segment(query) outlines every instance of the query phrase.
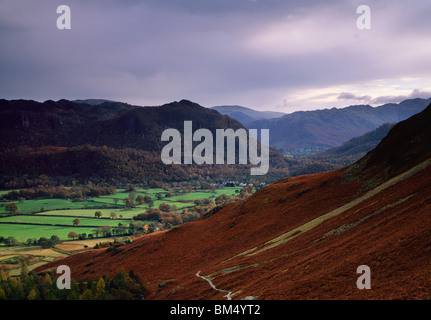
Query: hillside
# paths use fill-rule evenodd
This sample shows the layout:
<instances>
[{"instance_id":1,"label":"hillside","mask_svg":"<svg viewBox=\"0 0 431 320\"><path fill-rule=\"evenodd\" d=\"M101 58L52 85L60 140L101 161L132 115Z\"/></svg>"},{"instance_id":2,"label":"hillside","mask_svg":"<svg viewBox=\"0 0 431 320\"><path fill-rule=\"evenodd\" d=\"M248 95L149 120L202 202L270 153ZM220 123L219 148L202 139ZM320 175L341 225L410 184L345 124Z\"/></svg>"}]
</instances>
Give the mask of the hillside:
<instances>
[{"instance_id":1,"label":"hillside","mask_svg":"<svg viewBox=\"0 0 431 320\"><path fill-rule=\"evenodd\" d=\"M431 204L431 148L429 142L431 138L431 104L426 110L394 126L377 147L356 163L346 168L325 173L289 178L264 188L243 201L230 204L218 211L168 231L156 233L137 239L131 244L111 250L98 249L53 262L38 268L38 272L64 264L70 266L73 278L82 279L105 273L111 276L122 268L139 273L148 285L149 299L227 299L240 299L250 295L262 299L430 299L431 293L431 231L429 227ZM371 290L358 290L356 283L359 276L356 271L361 264L371 268ZM220 290L215 290L208 284L209 279Z\"/></svg>"},{"instance_id":2,"label":"hillside","mask_svg":"<svg viewBox=\"0 0 431 320\"><path fill-rule=\"evenodd\" d=\"M170 181L183 181L210 178L222 180L250 179L250 166L238 165L215 165L191 166L183 165L167 166L162 163L160 157L161 151L166 142L161 141L162 131L172 127L183 133L185 120L192 120L193 129L206 128L215 134L216 129L245 129L238 121L189 101L184 100L157 107L141 107L115 102L104 102L93 104L72 102L67 100L39 102L22 100L0 100L0 155L2 159L0 166L0 188L17 188L37 185L42 180L57 183L70 184L74 179L83 183L89 180L93 182L124 183L141 183L148 184L151 180ZM286 176L287 161L276 149L270 149L270 174L261 178L267 182L274 181Z\"/></svg>"},{"instance_id":3,"label":"hillside","mask_svg":"<svg viewBox=\"0 0 431 320\"><path fill-rule=\"evenodd\" d=\"M310 157L312 159L320 161L325 161L334 162L342 166L350 164L358 160L363 157L366 153L374 149L387 134L394 125L394 124L385 123L376 129L365 134L361 136L353 138L338 147L332 148L326 151Z\"/></svg>"},{"instance_id":4,"label":"hillside","mask_svg":"<svg viewBox=\"0 0 431 320\"><path fill-rule=\"evenodd\" d=\"M279 118L255 121L247 124L247 128L269 128L271 133L270 140L270 145L277 148L281 149L285 152L299 152L308 155L321 152L331 148L340 146L343 143L355 137L360 136L377 128L384 123L395 123L404 120L421 111L431 102L431 99L416 99L406 100L398 104L388 104L377 107L373 107L366 105L352 106L341 109L336 108L311 111L301 111L292 113Z\"/></svg>"}]
</instances>

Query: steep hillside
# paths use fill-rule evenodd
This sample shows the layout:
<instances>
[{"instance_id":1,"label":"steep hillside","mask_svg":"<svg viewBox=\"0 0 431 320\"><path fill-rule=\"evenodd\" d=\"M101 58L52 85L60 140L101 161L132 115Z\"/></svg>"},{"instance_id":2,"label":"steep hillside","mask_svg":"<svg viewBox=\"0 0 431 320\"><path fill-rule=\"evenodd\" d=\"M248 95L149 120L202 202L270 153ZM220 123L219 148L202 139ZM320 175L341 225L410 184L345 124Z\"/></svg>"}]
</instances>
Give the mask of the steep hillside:
<instances>
[{"instance_id":1,"label":"steep hillside","mask_svg":"<svg viewBox=\"0 0 431 320\"><path fill-rule=\"evenodd\" d=\"M270 140L270 145L288 151L308 151L310 153L315 153L339 146L350 139L360 136L375 129L385 123L395 123L404 120L421 111L431 102L431 98L426 100L422 99L415 99L403 101L399 104L388 104L378 107L373 107L365 105L353 106L341 109L336 108L321 110L295 112L276 119L260 120L249 123L246 127L259 129L264 128L269 128L271 133Z\"/></svg>"},{"instance_id":2,"label":"steep hillside","mask_svg":"<svg viewBox=\"0 0 431 320\"><path fill-rule=\"evenodd\" d=\"M430 225L431 195L431 157L430 138L431 105L425 111L395 126L376 148L352 166L335 171L286 179L262 189L244 201L231 204L212 214L165 232L154 233L136 240L131 244L111 250L94 250L41 266L37 271L54 268L62 263L70 266L74 278L83 279L104 273L112 275L122 268L138 272L147 281L150 299L239 299L249 296L267 299L429 299L431 295L431 232ZM371 290L359 290L355 284L359 275L355 272L361 264L371 268ZM214 291L209 281L218 289Z\"/></svg>"}]
</instances>

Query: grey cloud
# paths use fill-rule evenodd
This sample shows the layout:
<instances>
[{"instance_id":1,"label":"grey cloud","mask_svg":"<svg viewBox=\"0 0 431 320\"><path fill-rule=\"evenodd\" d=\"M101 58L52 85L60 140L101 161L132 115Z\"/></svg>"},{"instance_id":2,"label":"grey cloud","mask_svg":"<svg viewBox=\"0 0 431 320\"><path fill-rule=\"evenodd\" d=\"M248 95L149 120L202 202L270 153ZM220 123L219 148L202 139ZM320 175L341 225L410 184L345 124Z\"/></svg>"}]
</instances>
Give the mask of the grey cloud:
<instances>
[{"instance_id":1,"label":"grey cloud","mask_svg":"<svg viewBox=\"0 0 431 320\"><path fill-rule=\"evenodd\" d=\"M336 99L343 100L352 100L359 101L363 103L375 105L379 105L387 103L398 103L404 100L418 98L422 98L426 99L431 97L431 92L422 91L419 89L414 89L409 95L387 96L381 96L373 98L369 95L363 96L358 96L350 92L344 92L339 95Z\"/></svg>"},{"instance_id":2,"label":"grey cloud","mask_svg":"<svg viewBox=\"0 0 431 320\"><path fill-rule=\"evenodd\" d=\"M367 95L363 96L356 96L355 94L348 92L342 92L337 98L337 99L342 100L349 100L366 101L370 101L372 100L371 96Z\"/></svg>"},{"instance_id":3,"label":"grey cloud","mask_svg":"<svg viewBox=\"0 0 431 320\"><path fill-rule=\"evenodd\" d=\"M253 101L255 92L265 90L273 92L291 92L305 88L319 88L345 84L365 83L369 80L407 76L411 73L426 74L431 63L425 53L406 63L397 61L422 50L401 46L393 38L387 39L379 28L386 21L392 23L393 16L387 17L384 10L378 7L372 11L376 27L368 33L361 33L353 28L351 33L341 34L342 40L338 39L338 34L316 37L314 29L295 30L307 40L297 55L289 55L289 43L282 38L278 41L287 47L286 54L270 55L247 46L247 41L270 25L281 23L284 17L293 16L299 21L314 21L323 16L322 25L311 27L334 32L332 24L340 20L348 29L355 25L357 1L285 0L129 0L119 1L115 0L93 1L75 0L69 4L72 10L72 31L58 31L55 26L57 16L55 9L61 2L56 0L29 1L25 0L0 0L0 41L2 45L0 52L0 97L11 99L24 98L40 100L57 99L104 98L142 104L156 104L186 97L202 104L213 105L232 99L239 105L243 101ZM338 101L349 100L364 101L374 99L363 94L357 96L340 95ZM313 51L306 51L308 42L323 48ZM380 1L392 8L402 4L398 1L394 2ZM415 29L409 28L403 20L398 23L414 34ZM430 22L422 22L414 27L425 28ZM423 14L413 11L406 19ZM418 0L409 2L411 6L422 3ZM333 46L324 46L331 41L335 42ZM292 29L299 27L292 22ZM425 35L424 40L429 41L429 36ZM383 100L391 97L377 97Z\"/></svg>"}]
</instances>

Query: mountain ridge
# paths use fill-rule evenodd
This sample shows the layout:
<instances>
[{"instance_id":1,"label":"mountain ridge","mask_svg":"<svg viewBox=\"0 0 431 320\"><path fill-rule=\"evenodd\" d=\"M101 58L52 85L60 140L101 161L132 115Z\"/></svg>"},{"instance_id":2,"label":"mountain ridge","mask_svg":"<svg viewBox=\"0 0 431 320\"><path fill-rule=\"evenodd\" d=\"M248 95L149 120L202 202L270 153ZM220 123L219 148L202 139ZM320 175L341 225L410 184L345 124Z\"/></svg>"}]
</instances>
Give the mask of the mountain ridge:
<instances>
[{"instance_id":1,"label":"mountain ridge","mask_svg":"<svg viewBox=\"0 0 431 320\"><path fill-rule=\"evenodd\" d=\"M277 148L287 151L291 150L312 149L314 153L321 152L331 148L339 146L350 139L360 136L375 129L385 123L395 123L404 120L426 108L431 101L431 98L427 99L421 99L410 99L400 102L399 104L391 103L376 107L365 105L355 105L340 109L335 108L310 111L298 111L275 119L259 120L248 123L246 127L255 129L269 128L271 133L270 138L270 145Z\"/></svg>"},{"instance_id":2,"label":"mountain ridge","mask_svg":"<svg viewBox=\"0 0 431 320\"><path fill-rule=\"evenodd\" d=\"M2 159L0 166L0 188L29 187L48 176L48 182L69 184L74 180L83 181L90 180L94 182L125 183L149 182L154 176L163 181L212 178L217 179L229 179L241 177L247 180L255 178L248 175L251 165L181 165L167 166L161 162L161 151L166 142L161 141L162 132L166 129L176 129L180 132L184 132L184 121L192 120L194 130L205 128L215 134L217 129L248 130L236 120L187 100L176 101L157 107L142 107L114 102L106 102L96 105L60 100L56 102L49 100L42 103L24 100L0 100L0 152ZM287 175L287 161L278 150L269 148L270 174L260 179L276 179Z\"/></svg>"}]
</instances>

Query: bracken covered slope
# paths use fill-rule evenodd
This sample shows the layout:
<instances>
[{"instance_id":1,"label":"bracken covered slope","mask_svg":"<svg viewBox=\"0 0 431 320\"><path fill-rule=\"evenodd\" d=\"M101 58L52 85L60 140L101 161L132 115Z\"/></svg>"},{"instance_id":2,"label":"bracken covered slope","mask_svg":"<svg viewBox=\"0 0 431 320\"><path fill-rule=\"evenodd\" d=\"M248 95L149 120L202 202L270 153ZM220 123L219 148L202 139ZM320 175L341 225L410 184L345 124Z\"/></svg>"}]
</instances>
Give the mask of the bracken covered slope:
<instances>
[{"instance_id":1,"label":"bracken covered slope","mask_svg":"<svg viewBox=\"0 0 431 320\"><path fill-rule=\"evenodd\" d=\"M111 251L103 249L93 250L39 267L38 272L63 264L70 265L74 279L84 279L103 273L111 275L121 268L137 271L148 284L149 299L239 299L249 296L256 296L260 299L431 299L431 152L430 107L419 114L395 126L377 148L350 167L326 173L289 178L260 190L244 201L231 204L214 214L164 232L156 233L137 239L133 243ZM359 290L355 284L359 275L356 271L359 265L368 265L371 270L371 290ZM210 286L209 279L218 290Z\"/></svg>"}]
</instances>

